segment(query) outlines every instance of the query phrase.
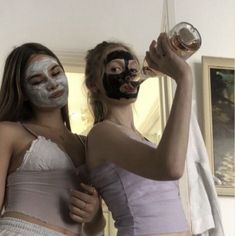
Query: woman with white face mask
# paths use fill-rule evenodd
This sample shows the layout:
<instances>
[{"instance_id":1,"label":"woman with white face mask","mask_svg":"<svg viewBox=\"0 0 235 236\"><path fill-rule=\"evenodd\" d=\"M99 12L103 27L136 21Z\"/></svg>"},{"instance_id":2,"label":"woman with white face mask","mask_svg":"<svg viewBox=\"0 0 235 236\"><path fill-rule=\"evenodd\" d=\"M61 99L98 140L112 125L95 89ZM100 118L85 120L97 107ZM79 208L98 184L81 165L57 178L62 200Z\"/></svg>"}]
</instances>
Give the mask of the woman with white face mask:
<instances>
[{"instance_id":1,"label":"woman with white face mask","mask_svg":"<svg viewBox=\"0 0 235 236\"><path fill-rule=\"evenodd\" d=\"M177 85L170 115L161 140L157 146L144 138L135 128L133 119L132 106L137 97L139 88L134 82L140 69L138 60L131 50L123 44L112 42L104 42L99 44L93 49L88 52L86 59L85 81L89 92L89 96L95 120L94 125L87 137L86 154L87 162L90 172L91 181L103 198L112 214L118 231L118 236L189 236L189 230L180 201L178 183L178 179L182 176L184 169L188 139L192 94L192 74L189 65L182 59L176 55L170 47L166 34L160 34L157 43L153 41L146 55L146 60L150 67L167 75L174 79Z\"/></svg>"},{"instance_id":2,"label":"woman with white face mask","mask_svg":"<svg viewBox=\"0 0 235 236\"><path fill-rule=\"evenodd\" d=\"M84 184L79 174L84 164L84 137L72 133L70 127L67 102L68 98L68 88L67 79L62 66L55 54L42 45L35 43L28 43L14 49L9 55L6 61L0 93L0 208L1 215L0 222L0 235L14 235L35 236L44 235L48 236L71 235L82 235L82 230L88 235L94 235L102 231L105 223L100 205L100 199L95 189L91 186ZM79 191L70 191L74 189Z\"/></svg>"}]
</instances>

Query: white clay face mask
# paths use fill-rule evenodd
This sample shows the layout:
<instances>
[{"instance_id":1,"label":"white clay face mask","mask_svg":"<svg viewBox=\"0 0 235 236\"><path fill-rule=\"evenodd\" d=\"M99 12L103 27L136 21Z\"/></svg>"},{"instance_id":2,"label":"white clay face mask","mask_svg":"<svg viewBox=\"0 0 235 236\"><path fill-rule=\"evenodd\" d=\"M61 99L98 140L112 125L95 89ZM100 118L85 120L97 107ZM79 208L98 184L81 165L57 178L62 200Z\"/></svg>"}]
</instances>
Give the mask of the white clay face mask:
<instances>
[{"instance_id":1,"label":"white clay face mask","mask_svg":"<svg viewBox=\"0 0 235 236\"><path fill-rule=\"evenodd\" d=\"M45 108L60 108L67 104L68 94L68 88L67 79L62 69L56 60L50 57L45 56L40 59L34 61L34 62L30 63L26 70L26 74L24 82L24 86L26 94L30 102L34 105L38 107Z\"/></svg>"}]
</instances>

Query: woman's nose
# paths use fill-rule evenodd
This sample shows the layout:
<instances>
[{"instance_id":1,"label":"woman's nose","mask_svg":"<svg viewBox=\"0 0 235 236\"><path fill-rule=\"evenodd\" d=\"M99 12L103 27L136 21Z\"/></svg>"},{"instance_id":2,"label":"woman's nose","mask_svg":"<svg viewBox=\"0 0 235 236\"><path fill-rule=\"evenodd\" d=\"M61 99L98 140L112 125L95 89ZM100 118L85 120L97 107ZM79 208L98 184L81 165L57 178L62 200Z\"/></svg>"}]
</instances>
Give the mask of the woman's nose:
<instances>
[{"instance_id":1,"label":"woman's nose","mask_svg":"<svg viewBox=\"0 0 235 236\"><path fill-rule=\"evenodd\" d=\"M135 74L131 73L129 73L125 78L125 80L129 82L129 81L133 80L136 76Z\"/></svg>"},{"instance_id":2,"label":"woman's nose","mask_svg":"<svg viewBox=\"0 0 235 236\"><path fill-rule=\"evenodd\" d=\"M57 83L56 79L49 78L48 80L47 89L50 91L56 89L58 87L58 83Z\"/></svg>"}]
</instances>

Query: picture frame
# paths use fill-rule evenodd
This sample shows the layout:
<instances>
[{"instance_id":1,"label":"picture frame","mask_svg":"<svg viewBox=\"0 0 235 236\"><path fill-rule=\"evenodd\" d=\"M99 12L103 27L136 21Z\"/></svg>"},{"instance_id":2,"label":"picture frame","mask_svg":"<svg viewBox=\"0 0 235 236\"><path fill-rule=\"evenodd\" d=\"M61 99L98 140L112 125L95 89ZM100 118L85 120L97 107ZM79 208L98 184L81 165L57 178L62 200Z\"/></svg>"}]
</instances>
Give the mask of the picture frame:
<instances>
[{"instance_id":1,"label":"picture frame","mask_svg":"<svg viewBox=\"0 0 235 236\"><path fill-rule=\"evenodd\" d=\"M223 196L235 196L235 168L234 145L234 73L235 69L234 66L235 58L229 58L202 56L202 68L203 74L202 78L203 112L203 134L207 150L217 192L218 195Z\"/></svg>"}]
</instances>

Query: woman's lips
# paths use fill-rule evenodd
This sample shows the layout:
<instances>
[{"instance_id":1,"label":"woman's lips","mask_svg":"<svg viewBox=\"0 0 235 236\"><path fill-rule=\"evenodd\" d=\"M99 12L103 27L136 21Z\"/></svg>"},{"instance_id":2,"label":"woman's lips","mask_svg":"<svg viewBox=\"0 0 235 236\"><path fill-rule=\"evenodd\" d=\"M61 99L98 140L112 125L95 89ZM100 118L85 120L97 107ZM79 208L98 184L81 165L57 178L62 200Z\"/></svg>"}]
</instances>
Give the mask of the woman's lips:
<instances>
[{"instance_id":1,"label":"woman's lips","mask_svg":"<svg viewBox=\"0 0 235 236\"><path fill-rule=\"evenodd\" d=\"M57 91L53 93L48 97L51 98L53 98L51 99L60 97L64 94L64 90L59 90L61 91Z\"/></svg>"},{"instance_id":2,"label":"woman's lips","mask_svg":"<svg viewBox=\"0 0 235 236\"><path fill-rule=\"evenodd\" d=\"M133 94L137 93L137 88L130 83L126 83L122 85L121 84L120 91L124 93L129 93Z\"/></svg>"}]
</instances>

